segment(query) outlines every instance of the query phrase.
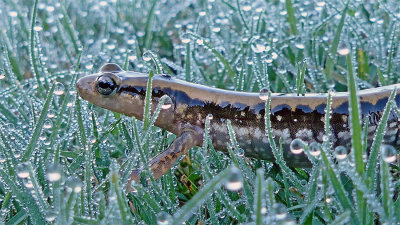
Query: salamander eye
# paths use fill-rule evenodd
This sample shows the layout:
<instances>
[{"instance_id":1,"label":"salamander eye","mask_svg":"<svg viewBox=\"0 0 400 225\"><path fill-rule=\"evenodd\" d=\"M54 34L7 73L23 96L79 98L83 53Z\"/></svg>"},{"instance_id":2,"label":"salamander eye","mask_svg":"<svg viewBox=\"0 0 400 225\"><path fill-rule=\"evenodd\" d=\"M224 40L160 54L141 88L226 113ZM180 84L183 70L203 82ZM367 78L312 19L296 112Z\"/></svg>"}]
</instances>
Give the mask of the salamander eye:
<instances>
[{"instance_id":1,"label":"salamander eye","mask_svg":"<svg viewBox=\"0 0 400 225\"><path fill-rule=\"evenodd\" d=\"M97 80L96 88L99 93L106 96L110 96L110 95L114 94L117 89L118 85L116 83L111 77L107 76L100 76Z\"/></svg>"}]
</instances>

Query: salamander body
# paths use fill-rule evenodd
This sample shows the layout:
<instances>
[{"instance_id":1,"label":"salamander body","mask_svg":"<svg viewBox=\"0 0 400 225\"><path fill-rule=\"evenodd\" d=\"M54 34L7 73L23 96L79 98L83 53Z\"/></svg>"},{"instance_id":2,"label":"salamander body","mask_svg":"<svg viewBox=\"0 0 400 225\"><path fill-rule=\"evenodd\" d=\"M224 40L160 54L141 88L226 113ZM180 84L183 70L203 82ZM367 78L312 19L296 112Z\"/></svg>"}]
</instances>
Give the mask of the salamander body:
<instances>
[{"instance_id":1,"label":"salamander body","mask_svg":"<svg viewBox=\"0 0 400 225\"><path fill-rule=\"evenodd\" d=\"M152 82L152 110L154 111L159 99L164 95L168 95L172 101L172 108L162 109L154 125L174 133L179 137L186 131L193 131L190 138L194 145L201 146L206 117L211 114L210 130L209 135L215 148L225 152L229 138L226 121L231 120L240 147L244 149L245 155L250 157L272 161L274 159L268 139L264 132L265 128L264 118L265 110L265 100L260 99L260 93L238 92L213 88L176 79L166 75L154 75ZM326 94L307 94L301 97L294 94L284 94L272 93L271 98L271 119L272 131L277 142L282 137L284 157L289 166L298 167L310 167L311 165L305 154L293 154L288 147L293 139L299 138L307 143L316 142L321 143L324 135L324 120L327 96ZM82 98L98 106L117 112L140 119L143 119L145 93L149 75L135 72L123 71L117 64L105 64L99 73L83 77L76 84L79 93ZM400 85L392 85L383 87L359 91L360 103L363 121L367 117L369 121L368 143L372 143L373 136L391 92L397 87L395 102L400 105ZM332 141L334 146L343 145L349 148L351 140L347 92L339 92L333 94L332 103L331 123ZM395 112L390 112L384 143L400 147L399 132L399 122Z\"/></svg>"}]
</instances>

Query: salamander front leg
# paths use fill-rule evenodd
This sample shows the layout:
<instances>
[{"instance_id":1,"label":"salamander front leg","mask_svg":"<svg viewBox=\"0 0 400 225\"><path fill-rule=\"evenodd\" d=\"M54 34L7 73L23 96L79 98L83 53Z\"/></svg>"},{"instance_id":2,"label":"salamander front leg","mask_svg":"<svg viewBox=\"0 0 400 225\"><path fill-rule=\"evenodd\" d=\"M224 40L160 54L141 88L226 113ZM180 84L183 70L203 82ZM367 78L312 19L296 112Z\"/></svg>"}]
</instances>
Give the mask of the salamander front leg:
<instances>
[{"instance_id":1,"label":"salamander front leg","mask_svg":"<svg viewBox=\"0 0 400 225\"><path fill-rule=\"evenodd\" d=\"M157 179L167 172L173 165L180 156L188 152L189 149L197 145L200 141L198 137L196 137L196 131L184 131L180 136L176 138L168 148L164 151L160 153L150 160L148 164L151 172L152 172L154 178ZM140 182L140 174L142 170L134 170L131 174L128 183L129 188L132 181Z\"/></svg>"}]
</instances>

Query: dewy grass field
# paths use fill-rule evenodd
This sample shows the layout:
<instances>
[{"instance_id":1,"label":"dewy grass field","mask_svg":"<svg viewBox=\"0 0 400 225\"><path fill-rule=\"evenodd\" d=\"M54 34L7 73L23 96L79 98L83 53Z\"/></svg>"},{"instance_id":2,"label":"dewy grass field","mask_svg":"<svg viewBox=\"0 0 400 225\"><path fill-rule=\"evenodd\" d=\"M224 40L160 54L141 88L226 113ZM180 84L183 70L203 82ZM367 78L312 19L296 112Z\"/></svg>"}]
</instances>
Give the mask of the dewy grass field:
<instances>
[{"instance_id":1,"label":"dewy grass field","mask_svg":"<svg viewBox=\"0 0 400 225\"><path fill-rule=\"evenodd\" d=\"M388 0L361 1L239 0L184 0L178 1L156 0L58 1L46 0L1 0L0 5L0 165L0 220L2 224L270 224L400 224L400 215L398 150L383 144L389 115L399 115L399 108L390 101L380 115L372 146L367 149L368 117L361 118L357 90L399 83L400 61L400 2ZM106 62L118 63L123 69L149 73L165 73L179 79L230 90L256 92L266 88L272 92L293 93L328 93L323 143L317 144L306 143L304 148L313 164L312 168L289 168L283 159L279 141L273 144L275 162L246 158L236 140L237 136L228 121L230 140L227 144L227 153L217 152L210 143L209 133L205 132L203 146L194 148L160 179L155 180L147 173L142 173L142 182L125 187L131 170L143 167L149 159L167 147L176 136L152 125L156 117L147 111L145 122L97 107L78 97L75 85L77 78L96 72ZM352 149L335 148L331 145L330 102L336 91L349 91ZM269 103L267 99L265 119L267 137L273 140L270 127Z\"/></svg>"}]
</instances>

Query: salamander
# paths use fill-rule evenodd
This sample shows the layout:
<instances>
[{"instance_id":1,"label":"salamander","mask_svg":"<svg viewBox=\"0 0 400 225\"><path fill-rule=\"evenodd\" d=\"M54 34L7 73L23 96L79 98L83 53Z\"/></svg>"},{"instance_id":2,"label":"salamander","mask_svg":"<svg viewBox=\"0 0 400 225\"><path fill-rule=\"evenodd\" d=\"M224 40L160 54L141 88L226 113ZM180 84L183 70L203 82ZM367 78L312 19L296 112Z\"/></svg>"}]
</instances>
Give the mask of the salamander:
<instances>
[{"instance_id":1,"label":"salamander","mask_svg":"<svg viewBox=\"0 0 400 225\"><path fill-rule=\"evenodd\" d=\"M265 100L261 99L259 93L239 92L209 87L176 79L168 75L155 75L152 79L152 99L151 110L154 111L157 104L162 96L168 95L172 101L172 106L161 110L154 125L174 133L177 137L167 149L149 161L149 166L154 178L158 178L170 169L179 157L193 147L202 145L206 117L211 113L212 117L210 124L209 136L215 149L225 152L230 141L226 121L230 120L239 145L243 149L246 156L266 160L273 161L274 157L267 136L264 131ZM322 143L324 134L324 122L327 94L307 94L303 97L293 94L271 93L271 122L272 132L276 141L281 138L283 145L283 156L288 165L294 167L308 167L312 165L304 153L295 154L290 151L290 143L297 137L308 143L317 142ZM98 73L80 78L76 84L79 95L84 99L100 107L143 120L145 95L148 78L147 74L129 71L124 71L116 64L109 63L102 66ZM395 99L398 106L400 102L400 84L358 91L363 119L368 118L369 122L367 141L370 145L388 99L392 91L397 88ZM331 129L332 136L331 140L334 147L341 145L350 147L351 141L348 92L336 92L332 98ZM384 139L385 143L400 147L399 131L399 122L396 114L392 110L389 117L387 129ZM139 170L135 170L131 176L133 180L140 181Z\"/></svg>"}]
</instances>

